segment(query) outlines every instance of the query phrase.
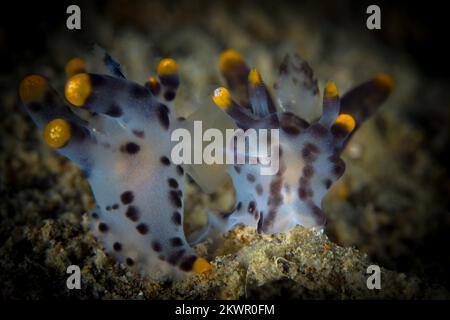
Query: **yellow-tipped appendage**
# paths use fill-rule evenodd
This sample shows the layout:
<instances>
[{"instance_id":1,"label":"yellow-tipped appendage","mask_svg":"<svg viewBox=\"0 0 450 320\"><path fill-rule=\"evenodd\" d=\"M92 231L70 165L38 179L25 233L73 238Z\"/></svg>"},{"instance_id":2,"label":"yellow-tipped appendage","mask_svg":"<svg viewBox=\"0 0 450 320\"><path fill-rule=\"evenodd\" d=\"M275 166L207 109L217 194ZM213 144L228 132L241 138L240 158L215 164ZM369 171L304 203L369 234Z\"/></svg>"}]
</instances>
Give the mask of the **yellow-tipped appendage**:
<instances>
[{"instance_id":1,"label":"yellow-tipped appendage","mask_svg":"<svg viewBox=\"0 0 450 320\"><path fill-rule=\"evenodd\" d=\"M169 58L163 58L159 63L157 67L157 74L160 76L167 76L174 75L178 73L179 67L178 63L173 59Z\"/></svg>"},{"instance_id":2,"label":"yellow-tipped appendage","mask_svg":"<svg viewBox=\"0 0 450 320\"><path fill-rule=\"evenodd\" d=\"M212 267L210 263L206 260L202 258L197 258L194 263L193 266L193 271L196 273L204 273L209 271L212 270Z\"/></svg>"},{"instance_id":3,"label":"yellow-tipped appendage","mask_svg":"<svg viewBox=\"0 0 450 320\"><path fill-rule=\"evenodd\" d=\"M153 87L158 85L159 83L157 79L152 76L150 77L149 77L147 81L149 85Z\"/></svg>"},{"instance_id":4,"label":"yellow-tipped appendage","mask_svg":"<svg viewBox=\"0 0 450 320\"><path fill-rule=\"evenodd\" d=\"M46 126L43 133L45 142L52 148L60 148L64 146L70 140L71 134L71 129L70 125L65 119L58 118L49 122Z\"/></svg>"},{"instance_id":5,"label":"yellow-tipped appendage","mask_svg":"<svg viewBox=\"0 0 450 320\"><path fill-rule=\"evenodd\" d=\"M37 75L30 75L23 79L20 84L19 89L19 95L23 102L28 102L37 101L41 99L44 95L48 88L48 81L44 77Z\"/></svg>"},{"instance_id":6,"label":"yellow-tipped appendage","mask_svg":"<svg viewBox=\"0 0 450 320\"><path fill-rule=\"evenodd\" d=\"M385 87L387 90L392 91L395 85L395 82L391 76L387 74L382 73L377 75L376 75L373 80L380 86Z\"/></svg>"},{"instance_id":7,"label":"yellow-tipped appendage","mask_svg":"<svg viewBox=\"0 0 450 320\"><path fill-rule=\"evenodd\" d=\"M263 82L260 73L255 69L251 69L248 76L248 79L250 86L254 88L262 84Z\"/></svg>"},{"instance_id":8,"label":"yellow-tipped appendage","mask_svg":"<svg viewBox=\"0 0 450 320\"><path fill-rule=\"evenodd\" d=\"M68 62L65 66L65 71L66 75L70 77L80 73L85 73L86 71L86 65L85 61L80 58L76 57L68 61Z\"/></svg>"},{"instance_id":9,"label":"yellow-tipped appendage","mask_svg":"<svg viewBox=\"0 0 450 320\"><path fill-rule=\"evenodd\" d=\"M343 128L348 132L349 132L353 131L356 125L356 123L354 119L351 115L347 114L340 114L336 119L336 124Z\"/></svg>"},{"instance_id":10,"label":"yellow-tipped appendage","mask_svg":"<svg viewBox=\"0 0 450 320\"><path fill-rule=\"evenodd\" d=\"M219 60L219 65L221 72L225 72L229 71L237 66L244 64L244 61L241 55L238 51L230 49L225 51L221 53Z\"/></svg>"},{"instance_id":11,"label":"yellow-tipped appendage","mask_svg":"<svg viewBox=\"0 0 450 320\"><path fill-rule=\"evenodd\" d=\"M213 102L220 108L225 110L229 108L231 106L232 102L230 93L227 89L223 87L218 87L220 88L215 89L214 93L212 97Z\"/></svg>"},{"instance_id":12,"label":"yellow-tipped appendage","mask_svg":"<svg viewBox=\"0 0 450 320\"><path fill-rule=\"evenodd\" d=\"M87 99L92 93L92 86L91 82L90 77L87 73L79 73L69 78L67 82L65 88L65 96L68 101L73 105L77 107L81 107L84 106Z\"/></svg>"},{"instance_id":13,"label":"yellow-tipped appendage","mask_svg":"<svg viewBox=\"0 0 450 320\"><path fill-rule=\"evenodd\" d=\"M339 94L338 95L338 90L335 83L333 82L328 82L325 87L325 97L328 99L332 99L336 98Z\"/></svg>"}]
</instances>

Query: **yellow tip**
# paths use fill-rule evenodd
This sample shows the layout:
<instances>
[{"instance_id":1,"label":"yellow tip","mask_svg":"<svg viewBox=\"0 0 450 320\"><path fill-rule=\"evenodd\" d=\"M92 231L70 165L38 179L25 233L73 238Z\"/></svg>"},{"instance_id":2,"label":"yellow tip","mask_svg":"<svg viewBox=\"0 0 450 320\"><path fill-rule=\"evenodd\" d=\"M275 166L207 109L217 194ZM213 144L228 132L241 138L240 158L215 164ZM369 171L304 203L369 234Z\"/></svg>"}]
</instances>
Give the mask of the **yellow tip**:
<instances>
[{"instance_id":1,"label":"yellow tip","mask_svg":"<svg viewBox=\"0 0 450 320\"><path fill-rule=\"evenodd\" d=\"M177 74L179 69L179 66L175 60L170 58L165 58L160 61L157 67L157 72L159 76L165 76Z\"/></svg>"},{"instance_id":2,"label":"yellow tip","mask_svg":"<svg viewBox=\"0 0 450 320\"><path fill-rule=\"evenodd\" d=\"M336 125L337 124L343 128L348 132L352 132L356 125L356 123L354 119L351 115L347 114L341 114L337 117L336 121Z\"/></svg>"},{"instance_id":3,"label":"yellow tip","mask_svg":"<svg viewBox=\"0 0 450 320\"><path fill-rule=\"evenodd\" d=\"M152 86L156 85L158 84L158 80L155 78L151 76L151 77L148 78L148 83Z\"/></svg>"},{"instance_id":4,"label":"yellow tip","mask_svg":"<svg viewBox=\"0 0 450 320\"><path fill-rule=\"evenodd\" d=\"M77 57L76 57L72 59L65 65L65 71L66 75L70 77L79 73L85 73L86 71L86 65L85 61Z\"/></svg>"},{"instance_id":5,"label":"yellow tip","mask_svg":"<svg viewBox=\"0 0 450 320\"><path fill-rule=\"evenodd\" d=\"M64 146L69 140L71 136L71 130L70 125L67 121L63 119L58 118L53 120L48 123L44 130L44 139L47 144L48 145L53 148L60 148Z\"/></svg>"},{"instance_id":6,"label":"yellow tip","mask_svg":"<svg viewBox=\"0 0 450 320\"><path fill-rule=\"evenodd\" d=\"M379 85L383 87L384 87L390 91L394 88L395 84L395 82L391 76L387 74L381 73L383 74L379 74L374 77L374 81Z\"/></svg>"},{"instance_id":7,"label":"yellow tip","mask_svg":"<svg viewBox=\"0 0 450 320\"><path fill-rule=\"evenodd\" d=\"M333 82L328 82L325 88L325 97L328 99L332 99L337 97L338 95L338 91L335 83Z\"/></svg>"},{"instance_id":8,"label":"yellow tip","mask_svg":"<svg viewBox=\"0 0 450 320\"><path fill-rule=\"evenodd\" d=\"M150 87L150 89L152 92L152 94L158 95L160 91L160 84L157 79L156 79L153 77L149 77L147 81L147 83Z\"/></svg>"},{"instance_id":9,"label":"yellow tip","mask_svg":"<svg viewBox=\"0 0 450 320\"><path fill-rule=\"evenodd\" d=\"M209 262L202 258L197 258L194 263L193 266L193 271L196 273L204 273L209 271L212 270L212 266L211 265Z\"/></svg>"},{"instance_id":10,"label":"yellow tip","mask_svg":"<svg viewBox=\"0 0 450 320\"><path fill-rule=\"evenodd\" d=\"M253 87L257 87L257 86L262 84L262 79L259 73L256 69L251 69L248 76L248 80L251 86Z\"/></svg>"},{"instance_id":11,"label":"yellow tip","mask_svg":"<svg viewBox=\"0 0 450 320\"><path fill-rule=\"evenodd\" d=\"M225 51L221 53L219 60L219 65L220 69L222 72L226 72L244 63L243 59L240 53L235 50L230 49Z\"/></svg>"},{"instance_id":12,"label":"yellow tip","mask_svg":"<svg viewBox=\"0 0 450 320\"><path fill-rule=\"evenodd\" d=\"M44 77L37 75L30 75L23 79L20 84L19 89L19 95L23 102L27 102L36 101L41 99L48 88L48 81Z\"/></svg>"},{"instance_id":13,"label":"yellow tip","mask_svg":"<svg viewBox=\"0 0 450 320\"><path fill-rule=\"evenodd\" d=\"M159 85L159 81L155 78L153 77L149 77L147 81L148 84L153 88L157 87Z\"/></svg>"},{"instance_id":14,"label":"yellow tip","mask_svg":"<svg viewBox=\"0 0 450 320\"><path fill-rule=\"evenodd\" d=\"M230 93L227 89L223 87L218 87L220 88L215 89L214 93L212 97L213 101L218 107L222 109L226 109L230 107L231 105L231 97Z\"/></svg>"},{"instance_id":15,"label":"yellow tip","mask_svg":"<svg viewBox=\"0 0 450 320\"><path fill-rule=\"evenodd\" d=\"M92 91L92 87L89 75L86 73L80 73L75 75L68 79L66 83L65 90L65 96L68 101L73 105L78 107L82 107L85 103L87 98L91 95Z\"/></svg>"}]
</instances>

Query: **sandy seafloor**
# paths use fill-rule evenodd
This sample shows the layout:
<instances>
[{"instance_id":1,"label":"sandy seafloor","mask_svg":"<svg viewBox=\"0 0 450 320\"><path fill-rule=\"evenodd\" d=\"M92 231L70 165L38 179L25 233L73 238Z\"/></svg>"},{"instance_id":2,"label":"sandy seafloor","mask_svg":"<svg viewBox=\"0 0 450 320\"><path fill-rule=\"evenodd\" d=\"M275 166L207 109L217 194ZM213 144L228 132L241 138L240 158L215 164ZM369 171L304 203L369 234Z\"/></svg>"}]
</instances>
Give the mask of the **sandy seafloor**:
<instances>
[{"instance_id":1,"label":"sandy seafloor","mask_svg":"<svg viewBox=\"0 0 450 320\"><path fill-rule=\"evenodd\" d=\"M309 14L308 6L273 5L268 8L253 4L188 2L175 4L147 2L128 3L118 1L104 6L86 6L82 35L75 35L63 28L51 28L39 53L18 53L18 57L26 57L10 73L1 76L0 160L0 278L2 298L96 298L157 299L320 298L343 299L376 298L412 299L450 298L448 239L450 222L448 206L450 182L444 159L449 140L449 84L424 76L406 51L396 50L374 40L358 27L334 25L332 21ZM181 66L182 85L176 103L179 110L191 110L207 101L210 108L209 95L221 82L216 60L222 49L231 48L239 50L251 65L257 67L269 85L275 81L279 64L285 53L296 52L310 62L321 84L333 78L342 92L380 72L390 73L397 82L393 95L353 138L343 156L347 168L344 176L330 191L323 204L328 220L324 234L299 227L285 235L260 236L253 229L240 227L228 232L218 248L211 248L208 242L197 246L196 250L212 262L214 271L178 282L158 284L135 275L106 256L100 245L88 231L85 212L94 203L87 181L76 166L47 147L30 119L19 104L17 90L20 79L29 73L41 73L51 78L60 90L64 84L63 68L66 61L77 54L90 62L89 47L94 42L99 43L121 62L129 78L142 83L154 70L161 56L175 57ZM206 207L226 211L233 206L234 192L228 182L211 195L204 194L190 181L185 208L187 233L205 222ZM382 266L382 290L367 290L365 269L372 263ZM69 291L65 286L67 265L76 264L82 268L82 289Z\"/></svg>"}]
</instances>

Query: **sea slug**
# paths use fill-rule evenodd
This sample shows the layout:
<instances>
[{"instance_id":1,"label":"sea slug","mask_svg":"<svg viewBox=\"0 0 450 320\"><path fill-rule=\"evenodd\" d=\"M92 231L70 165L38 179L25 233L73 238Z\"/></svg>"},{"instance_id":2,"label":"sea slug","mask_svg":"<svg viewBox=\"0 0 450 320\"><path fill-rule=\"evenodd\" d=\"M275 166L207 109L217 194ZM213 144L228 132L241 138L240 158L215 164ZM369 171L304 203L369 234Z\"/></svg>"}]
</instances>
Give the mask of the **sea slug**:
<instances>
[{"instance_id":1,"label":"sea slug","mask_svg":"<svg viewBox=\"0 0 450 320\"><path fill-rule=\"evenodd\" d=\"M105 52L102 58L111 75L87 73L85 62L77 57L69 61L65 68L67 76L63 100L42 75L30 75L20 83L19 93L26 109L43 134L45 143L78 164L88 179L96 204L95 209L88 214L91 228L107 252L139 273L156 280L177 279L191 273L202 273L213 269L209 262L197 256L186 239L183 229L185 173L190 166L174 163L171 154L175 144L170 137L176 128L190 129L190 120L175 117L174 102L179 84L178 65L173 59L167 58L161 60L157 67L158 79L152 77L143 85L127 80L119 64ZM256 159L253 163L237 163L227 167L237 194L235 209L222 217L222 230L228 230L237 224L249 225L266 234L287 232L297 225L308 227L323 227L326 219L321 207L322 200L327 191L344 172L346 166L340 156L351 135L388 97L393 87L393 80L384 73L356 87L340 98L336 85L332 81L325 86L322 112L317 104L319 93L318 83L309 65L297 56L287 56L281 65L279 79L275 85L276 101L272 96L257 70L248 67L238 52L229 49L220 56L220 67L229 89L222 87L214 91L213 102L228 114L240 129L276 129L277 137L270 135L266 147L277 151L278 170L272 174L261 174L269 158L260 153L244 152L246 157ZM197 239L203 239L209 229L209 225L205 230Z\"/></svg>"},{"instance_id":2,"label":"sea slug","mask_svg":"<svg viewBox=\"0 0 450 320\"><path fill-rule=\"evenodd\" d=\"M41 75L30 75L21 82L19 92L26 109L43 134L44 140L48 145L80 166L87 177L96 202L96 207L89 215L91 229L104 246L106 251L138 272L157 280L179 278L190 272L202 273L210 270L211 266L205 259L197 257L186 240L183 229L184 170L182 166L173 164L170 158L171 144L170 133L176 128L183 125L183 120L176 118L173 104L179 84L178 65L173 59L162 59L157 68L158 80L152 77L143 85L126 80L118 64L106 52L103 60L112 75L86 73L84 60L73 58L65 67L69 77L65 86L65 102ZM88 116L82 117L83 109Z\"/></svg>"},{"instance_id":3,"label":"sea slug","mask_svg":"<svg viewBox=\"0 0 450 320\"><path fill-rule=\"evenodd\" d=\"M330 81L324 88L322 115L318 106L319 88L311 67L297 55L287 56L280 67L278 80L275 85L276 99L273 99L261 76L256 69L250 69L237 51L229 50L221 54L219 65L229 89L222 87L216 89L212 98L215 104L222 109L233 119L237 126L245 130L252 129L279 129L279 143L274 150L279 150L279 169L274 175L262 175L260 169L267 162L261 154L248 152L244 155L248 158L257 158L253 165L249 162L229 166L227 170L232 179L237 196L235 208L225 215L225 231L240 223L256 228L259 233L269 234L287 232L297 225L322 228L325 224L326 218L321 206L322 199L334 182L344 174L345 164L340 156L350 137L366 118L374 112L389 95L393 86L393 80L387 75L381 74L351 90L340 99L336 84Z\"/></svg>"}]
</instances>

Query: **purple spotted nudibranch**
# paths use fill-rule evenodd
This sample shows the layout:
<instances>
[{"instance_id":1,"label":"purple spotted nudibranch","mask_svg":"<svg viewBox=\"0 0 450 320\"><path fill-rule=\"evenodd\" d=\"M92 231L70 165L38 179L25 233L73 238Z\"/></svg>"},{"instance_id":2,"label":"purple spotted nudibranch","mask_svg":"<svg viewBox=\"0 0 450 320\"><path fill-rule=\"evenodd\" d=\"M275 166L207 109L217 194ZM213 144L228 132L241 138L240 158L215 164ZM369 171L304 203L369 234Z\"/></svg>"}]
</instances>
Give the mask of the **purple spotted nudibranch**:
<instances>
[{"instance_id":1,"label":"purple spotted nudibranch","mask_svg":"<svg viewBox=\"0 0 450 320\"><path fill-rule=\"evenodd\" d=\"M388 75L382 74L376 76L371 80L356 87L340 98L336 85L330 81L325 87L323 97L323 110L321 115L318 103L319 91L317 81L310 66L298 56L287 56L280 67L278 80L275 85L276 99L273 99L257 70L249 68L239 53L233 50L229 50L222 53L219 64L229 90L223 87L216 89L212 98L215 104L222 109L233 119L237 126L243 129L278 129L279 171L273 175L261 175L259 170L264 162L261 155L245 154L249 157L258 157L257 164L236 164L227 168L228 172L232 179L237 198L235 208L229 213L223 215L226 231L238 224L248 225L257 229L259 233L270 234L287 232L297 225L322 228L326 220L321 207L322 200L327 191L344 173L345 165L340 156L348 140L361 123L381 105L389 95L393 86L393 81Z\"/></svg>"},{"instance_id":2,"label":"purple spotted nudibranch","mask_svg":"<svg viewBox=\"0 0 450 320\"><path fill-rule=\"evenodd\" d=\"M41 131L47 144L80 166L87 177L97 205L88 215L90 226L94 234L103 244L107 252L139 273L156 280L177 279L191 273L203 273L213 269L209 262L195 254L183 232L185 168L174 164L170 157L172 148L171 133L178 128L187 128L189 121L175 117L174 102L179 84L178 65L173 59L162 59L157 68L158 79L152 77L143 85L128 81L117 63L105 52L104 61L112 75L87 73L84 61L75 57L66 66L67 80L63 100L42 75L27 76L20 84L19 94L28 112ZM297 56L287 56L280 68L279 77L275 85L276 99L273 98L258 72L248 67L238 52L229 49L220 56L220 68L229 89L222 87L214 91L213 102L231 117L240 129L278 129L279 170L273 175L261 175L260 169L266 161L257 154L257 164L236 164L227 167L237 195L236 205L230 213L222 215L224 224L220 228L227 230L238 224L249 225L266 234L287 232L297 225L308 227L324 227L325 215L321 208L321 202L328 189L344 173L345 165L340 156L351 135L388 97L393 87L393 80L388 75L380 75L356 87L340 98L336 85L331 82L326 85L323 96L323 110L317 105L319 94L318 84L309 65Z\"/></svg>"},{"instance_id":3,"label":"purple spotted nudibranch","mask_svg":"<svg viewBox=\"0 0 450 320\"><path fill-rule=\"evenodd\" d=\"M179 84L178 65L173 59L162 59L157 68L158 79L150 78L144 86L127 80L118 66L105 52L105 62L112 75L86 73L84 60L73 58L65 67L69 77L65 86L65 102L41 75L30 75L20 83L19 93L26 109L43 134L45 143L79 165L88 178L97 206L89 215L90 226L94 234L103 244L106 251L138 272L157 280L179 278L188 273L201 273L211 270L211 265L206 260L197 256L186 240L183 229L184 168L173 164L170 158L171 144L170 133L184 121L176 118L173 104ZM84 119L76 112L79 108L87 110L89 116Z\"/></svg>"}]
</instances>

